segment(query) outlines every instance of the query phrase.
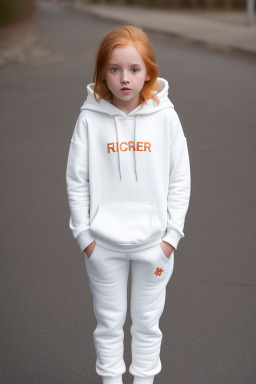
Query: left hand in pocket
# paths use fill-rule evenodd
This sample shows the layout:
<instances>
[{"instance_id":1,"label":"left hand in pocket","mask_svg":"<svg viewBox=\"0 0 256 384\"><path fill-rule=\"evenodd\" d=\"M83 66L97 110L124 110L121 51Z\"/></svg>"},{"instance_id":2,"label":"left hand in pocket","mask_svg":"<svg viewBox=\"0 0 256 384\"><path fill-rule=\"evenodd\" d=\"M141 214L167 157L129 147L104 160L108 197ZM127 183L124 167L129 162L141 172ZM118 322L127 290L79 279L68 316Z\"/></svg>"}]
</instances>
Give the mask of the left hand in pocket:
<instances>
[{"instance_id":1,"label":"left hand in pocket","mask_svg":"<svg viewBox=\"0 0 256 384\"><path fill-rule=\"evenodd\" d=\"M171 258L170 257L172 253L175 248L170 244L164 241L163 240L161 244L160 242L160 245L164 253L167 258Z\"/></svg>"}]
</instances>

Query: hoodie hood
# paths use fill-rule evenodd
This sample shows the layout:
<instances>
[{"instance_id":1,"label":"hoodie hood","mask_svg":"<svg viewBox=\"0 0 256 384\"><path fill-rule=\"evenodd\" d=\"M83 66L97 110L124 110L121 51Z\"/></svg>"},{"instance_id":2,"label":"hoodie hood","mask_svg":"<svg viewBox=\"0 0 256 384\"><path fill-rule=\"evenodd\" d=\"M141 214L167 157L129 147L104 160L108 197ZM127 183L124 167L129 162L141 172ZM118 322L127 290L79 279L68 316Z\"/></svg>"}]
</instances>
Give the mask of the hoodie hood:
<instances>
[{"instance_id":1,"label":"hoodie hood","mask_svg":"<svg viewBox=\"0 0 256 384\"><path fill-rule=\"evenodd\" d=\"M142 104L137 107L128 114L113 105L110 101L102 99L98 103L95 99L94 94L94 88L95 84L91 83L87 85L87 98L80 109L81 111L86 110L93 111L102 115L106 114L113 118L115 123L118 148L120 144L119 126L119 122L123 119L129 117L134 117L134 137L135 149L137 144L137 131L139 128L139 118L151 114L156 113L164 109L169 108L174 108L173 104L170 100L168 96L169 85L167 80L163 78L158 77L157 79L158 91L153 92L159 97L160 103L158 104L152 99L147 100L147 105ZM122 156L119 149L118 151L120 180L122 182ZM134 151L135 161L135 167L136 181L138 181L138 167L137 150Z\"/></svg>"},{"instance_id":2,"label":"hoodie hood","mask_svg":"<svg viewBox=\"0 0 256 384\"><path fill-rule=\"evenodd\" d=\"M158 77L157 82L159 91L155 92L160 100L160 104L156 106L156 102L152 99L147 100L147 105L144 104L142 108L140 104L139 106L128 114L116 107L109 101L102 99L98 103L94 97L94 83L87 85L87 91L88 95L85 101L80 110L89 110L97 112L114 116L114 115L118 115L126 117L129 116L143 115L157 112L165 108L174 108L173 104L170 100L168 96L169 85L166 79Z\"/></svg>"}]
</instances>

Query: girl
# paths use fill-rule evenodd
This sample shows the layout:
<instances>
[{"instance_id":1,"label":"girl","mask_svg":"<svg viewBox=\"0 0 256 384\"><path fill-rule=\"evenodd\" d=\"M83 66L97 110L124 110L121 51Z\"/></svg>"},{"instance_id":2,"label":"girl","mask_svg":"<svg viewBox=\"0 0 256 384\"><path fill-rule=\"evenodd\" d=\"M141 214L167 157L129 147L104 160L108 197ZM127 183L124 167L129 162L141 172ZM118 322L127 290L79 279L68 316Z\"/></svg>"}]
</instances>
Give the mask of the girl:
<instances>
[{"instance_id":1,"label":"girl","mask_svg":"<svg viewBox=\"0 0 256 384\"><path fill-rule=\"evenodd\" d=\"M66 174L67 192L70 210L69 225L80 249L84 254L89 283L93 298L94 313L98 323L93 335L97 358L96 363L96 373L101 376L103 384L122 384L122 376L126 369L123 357L124 345L123 327L127 310L127 284L130 267L132 278L130 313L131 311L132 361L128 371L134 376L134 384L153 384L154 378L162 369L160 354L162 334L159 328L159 320L165 305L166 286L171 277L174 266L174 252L184 234L183 230L190 197L190 166L187 142L178 116L168 96L168 82L160 77L154 52L148 38L142 29L132 26L123 26L110 31L102 40L97 53L93 82L87 86L88 94L76 123L70 145Z\"/></svg>"}]
</instances>

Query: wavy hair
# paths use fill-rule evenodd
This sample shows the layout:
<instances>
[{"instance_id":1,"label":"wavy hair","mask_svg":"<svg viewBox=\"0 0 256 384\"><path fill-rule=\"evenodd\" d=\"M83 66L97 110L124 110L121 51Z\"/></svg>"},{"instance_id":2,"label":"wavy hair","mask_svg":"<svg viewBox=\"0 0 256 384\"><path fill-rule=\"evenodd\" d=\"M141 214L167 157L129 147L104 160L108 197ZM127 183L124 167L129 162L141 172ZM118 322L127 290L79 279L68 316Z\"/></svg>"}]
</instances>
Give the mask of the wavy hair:
<instances>
[{"instance_id":1,"label":"wavy hair","mask_svg":"<svg viewBox=\"0 0 256 384\"><path fill-rule=\"evenodd\" d=\"M157 78L159 74L159 70L156 61L156 57L153 49L148 37L142 29L137 27L128 25L119 27L112 30L103 38L97 52L95 68L93 77L94 87L94 97L98 103L101 99L108 100L112 95L112 94L103 78L110 60L113 49L118 46L122 46L123 47L132 42L133 44L140 54L145 65L147 73L150 77L150 80L145 82L140 94L140 104L147 104L148 99L153 99L158 105L160 101L156 94L158 90ZM100 95L98 101L96 94Z\"/></svg>"}]
</instances>

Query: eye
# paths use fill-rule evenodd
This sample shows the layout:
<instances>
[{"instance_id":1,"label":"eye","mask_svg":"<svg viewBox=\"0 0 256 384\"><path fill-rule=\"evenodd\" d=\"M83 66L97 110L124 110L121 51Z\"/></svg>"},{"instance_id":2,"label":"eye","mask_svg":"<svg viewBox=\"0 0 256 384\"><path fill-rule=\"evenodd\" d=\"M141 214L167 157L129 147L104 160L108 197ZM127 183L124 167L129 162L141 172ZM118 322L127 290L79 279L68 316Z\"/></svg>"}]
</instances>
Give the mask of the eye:
<instances>
[{"instance_id":1,"label":"eye","mask_svg":"<svg viewBox=\"0 0 256 384\"><path fill-rule=\"evenodd\" d=\"M110 67L110 71L114 73L116 73L115 69L116 70L118 69L116 67L112 67L111 69ZM114 70L114 71L113 72L113 70Z\"/></svg>"},{"instance_id":2,"label":"eye","mask_svg":"<svg viewBox=\"0 0 256 384\"><path fill-rule=\"evenodd\" d=\"M132 68L133 73L137 73L141 70L139 68Z\"/></svg>"}]
</instances>

